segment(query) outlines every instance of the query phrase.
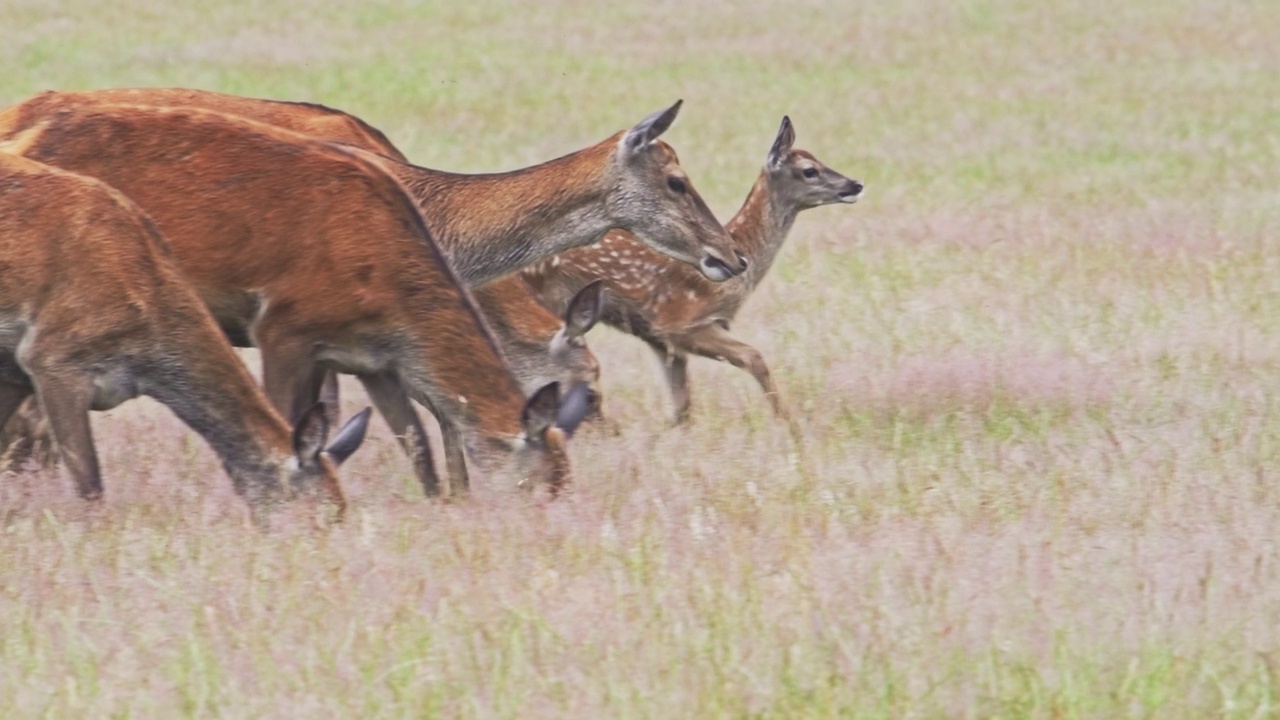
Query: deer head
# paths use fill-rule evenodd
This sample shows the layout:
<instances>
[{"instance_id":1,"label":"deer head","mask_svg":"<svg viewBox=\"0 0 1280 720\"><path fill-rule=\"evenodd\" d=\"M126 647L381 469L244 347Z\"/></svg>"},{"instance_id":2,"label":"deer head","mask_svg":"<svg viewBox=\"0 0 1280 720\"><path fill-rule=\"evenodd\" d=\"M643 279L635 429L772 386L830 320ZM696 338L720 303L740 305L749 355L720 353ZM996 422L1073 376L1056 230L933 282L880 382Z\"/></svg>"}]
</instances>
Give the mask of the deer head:
<instances>
[{"instance_id":1,"label":"deer head","mask_svg":"<svg viewBox=\"0 0 1280 720\"><path fill-rule=\"evenodd\" d=\"M793 149L796 135L789 117L784 116L776 138L768 155L765 166L770 178L770 186L779 202L799 210L837 203L855 203L859 198L863 189L862 183L848 178L828 167L807 151Z\"/></svg>"},{"instance_id":2,"label":"deer head","mask_svg":"<svg viewBox=\"0 0 1280 720\"><path fill-rule=\"evenodd\" d=\"M706 278L715 282L722 282L746 270L746 259L736 251L732 238L713 215L681 167L674 149L657 138L674 122L682 103L678 101L669 108L652 114L620 136L613 162L618 181L607 202L611 216L625 229L654 249L677 260L696 265Z\"/></svg>"},{"instance_id":3,"label":"deer head","mask_svg":"<svg viewBox=\"0 0 1280 720\"><path fill-rule=\"evenodd\" d=\"M285 488L289 493L316 492L323 497L331 498L341 507L344 503L338 484L336 469L359 448L365 437L368 423L372 410L368 407L349 419L328 446L329 424L323 403L317 403L302 414L294 426L292 434L294 461L286 464Z\"/></svg>"},{"instance_id":4,"label":"deer head","mask_svg":"<svg viewBox=\"0 0 1280 720\"><path fill-rule=\"evenodd\" d=\"M554 496L571 481L570 464L567 447L568 440L590 411L588 390L585 383L577 383L561 397L559 383L553 382L540 389L527 400L522 413L523 438L521 447L517 451L517 470L520 476L520 486L530 490L545 482Z\"/></svg>"},{"instance_id":5,"label":"deer head","mask_svg":"<svg viewBox=\"0 0 1280 720\"><path fill-rule=\"evenodd\" d=\"M572 298L564 314L564 325L550 341L548 352L555 366L560 369L562 386L571 388L581 381L587 385L589 414L593 416L600 412L602 398L599 386L600 369L599 362L586 344L585 334L594 327L603 315L606 302L604 280L595 280L584 287Z\"/></svg>"}]
</instances>

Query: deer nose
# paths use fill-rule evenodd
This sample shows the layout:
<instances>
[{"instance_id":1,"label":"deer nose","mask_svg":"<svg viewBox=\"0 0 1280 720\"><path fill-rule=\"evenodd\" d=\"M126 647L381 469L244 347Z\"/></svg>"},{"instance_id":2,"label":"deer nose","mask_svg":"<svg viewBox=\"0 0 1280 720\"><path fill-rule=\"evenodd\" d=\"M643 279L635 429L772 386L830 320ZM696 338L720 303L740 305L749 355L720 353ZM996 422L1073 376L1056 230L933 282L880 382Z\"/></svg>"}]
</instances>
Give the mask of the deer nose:
<instances>
[{"instance_id":1,"label":"deer nose","mask_svg":"<svg viewBox=\"0 0 1280 720\"><path fill-rule=\"evenodd\" d=\"M722 258L719 253L708 247L704 247L704 255L699 264L699 268L705 278L714 282L723 282L745 271L747 266L746 258L739 253L735 251L736 268L728 260Z\"/></svg>"},{"instance_id":2,"label":"deer nose","mask_svg":"<svg viewBox=\"0 0 1280 720\"><path fill-rule=\"evenodd\" d=\"M744 272L749 266L749 261L747 257L740 252L734 251L741 265L741 270L738 272Z\"/></svg>"},{"instance_id":3,"label":"deer nose","mask_svg":"<svg viewBox=\"0 0 1280 720\"><path fill-rule=\"evenodd\" d=\"M851 203L855 202L861 194L864 188L863 184L855 180L850 180L844 189L837 195L842 202Z\"/></svg>"}]
</instances>

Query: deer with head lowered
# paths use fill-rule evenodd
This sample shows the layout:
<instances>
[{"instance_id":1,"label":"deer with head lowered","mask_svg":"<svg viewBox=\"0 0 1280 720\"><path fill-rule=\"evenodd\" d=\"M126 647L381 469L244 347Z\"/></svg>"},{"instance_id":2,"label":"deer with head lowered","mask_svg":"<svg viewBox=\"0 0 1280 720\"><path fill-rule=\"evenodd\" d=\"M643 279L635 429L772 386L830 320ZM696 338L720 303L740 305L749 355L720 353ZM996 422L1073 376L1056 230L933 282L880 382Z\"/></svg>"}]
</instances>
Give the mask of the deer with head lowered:
<instances>
[{"instance_id":1,"label":"deer with head lowered","mask_svg":"<svg viewBox=\"0 0 1280 720\"><path fill-rule=\"evenodd\" d=\"M571 251L525 269L522 274L539 299L549 308L563 307L571 295L587 283L603 279L609 295L602 321L647 342L661 360L674 402L676 423L688 420L691 403L687 374L688 356L695 355L726 362L749 371L763 389L774 411L785 418L788 414L762 355L753 347L730 336L729 325L771 267L800 211L822 205L857 202L864 185L831 169L806 150L794 149L795 133L790 119L785 116L765 163L742 208L726 226L739 249L750 261L748 272L729 282L714 285L650 250L622 231L609 233L599 245Z\"/></svg>"},{"instance_id":2,"label":"deer with head lowered","mask_svg":"<svg viewBox=\"0 0 1280 720\"><path fill-rule=\"evenodd\" d=\"M66 469L83 499L99 499L104 491L87 412L109 409L140 394L158 399L209 443L260 523L271 504L300 491L315 493L341 513L344 503L334 468L354 452L364 437L369 411L354 416L326 449L328 422L320 405L303 412L292 431L268 401L176 265L165 242L148 217L130 199L101 182L0 151L0 389L0 425L31 394L38 399Z\"/></svg>"},{"instance_id":3,"label":"deer with head lowered","mask_svg":"<svg viewBox=\"0 0 1280 720\"><path fill-rule=\"evenodd\" d=\"M246 98L205 91L178 89L119 89L40 94L11 109L20 128L64 108L121 102L163 107L196 107L228 113L326 139L347 143L383 155L387 166L409 189L435 238L465 282L474 286L474 297L492 324L517 376L526 387L553 380L588 382L592 412L599 411L598 365L580 337L595 321L601 301L598 291L583 287L563 304L563 324L536 302L514 270L539 258L597 241L609 228L625 228L683 264L696 262L700 275L719 282L745 270L745 259L737 253L684 173L672 148L656 138L674 122L680 102L597 145L548 163L506 173L472 175L444 172L410 165L381 132L353 116L318 105ZM428 495L439 489L424 431L412 413L397 412L391 428L409 451ZM449 473L453 486L465 490L468 480L457 429L440 416ZM324 399L336 407L336 383L325 383Z\"/></svg>"},{"instance_id":4,"label":"deer with head lowered","mask_svg":"<svg viewBox=\"0 0 1280 720\"><path fill-rule=\"evenodd\" d=\"M484 318L436 246L417 209L398 181L381 167L379 157L353 147L317 140L271 126L204 110L104 105L63 109L25 127L14 127L15 113L0 111L0 148L100 179L137 201L169 239L178 264L233 343L261 349L266 394L278 409L294 417L313 402L327 371L358 375L383 415L411 414L410 397L452 420L477 460L494 469L514 463L522 481L546 482L555 491L570 478L566 440L587 412L586 385L578 384L561 396L556 382L539 389L527 402Z\"/></svg>"}]
</instances>

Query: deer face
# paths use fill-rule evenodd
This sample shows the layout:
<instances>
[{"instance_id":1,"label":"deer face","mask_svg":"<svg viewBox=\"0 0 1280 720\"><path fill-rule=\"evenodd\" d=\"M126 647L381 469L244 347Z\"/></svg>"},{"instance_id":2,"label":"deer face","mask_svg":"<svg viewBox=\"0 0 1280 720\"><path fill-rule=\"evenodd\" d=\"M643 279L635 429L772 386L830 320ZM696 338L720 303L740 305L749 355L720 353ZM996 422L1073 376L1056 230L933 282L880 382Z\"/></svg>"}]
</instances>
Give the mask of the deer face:
<instances>
[{"instance_id":1,"label":"deer face","mask_svg":"<svg viewBox=\"0 0 1280 720\"><path fill-rule=\"evenodd\" d=\"M669 145L657 139L673 122L682 103L678 100L673 106L650 116L621 136L614 159L616 183L608 202L609 211L616 227L629 231L649 247L665 255L697 267L706 278L714 282L722 282L746 270L746 259L736 251L733 241L696 191L680 165L676 153Z\"/></svg>"},{"instance_id":2,"label":"deer face","mask_svg":"<svg viewBox=\"0 0 1280 720\"><path fill-rule=\"evenodd\" d=\"M789 117L784 117L777 137L766 161L771 187L777 197L784 203L799 210L835 203L855 203L863 191L862 183L848 178L826 166L809 152L793 148L795 133Z\"/></svg>"},{"instance_id":3,"label":"deer face","mask_svg":"<svg viewBox=\"0 0 1280 720\"><path fill-rule=\"evenodd\" d=\"M338 482L336 469L363 443L371 411L368 407L347 421L334 439L327 444L329 428L323 403L317 403L302 415L293 429L292 441L295 457L293 462L287 463L285 472L288 476L283 484L289 493L313 493L334 506L339 519L345 507L345 501Z\"/></svg>"},{"instance_id":4,"label":"deer face","mask_svg":"<svg viewBox=\"0 0 1280 720\"><path fill-rule=\"evenodd\" d=\"M560 370L559 380L564 388L572 388L581 382L587 386L589 415L596 416L601 412L602 398L599 386L600 370L599 362L586 344L585 335L600 319L605 308L605 290L603 280L596 280L581 289L571 300L565 312L563 326L550 341L548 350L553 366Z\"/></svg>"},{"instance_id":5,"label":"deer face","mask_svg":"<svg viewBox=\"0 0 1280 720\"><path fill-rule=\"evenodd\" d=\"M522 487L529 491L544 483L554 496L570 482L571 476L567 444L573 432L589 412L587 386L582 383L575 385L561 397L558 383L551 383L542 388L527 401L522 414L524 436L516 453L516 468Z\"/></svg>"}]
</instances>

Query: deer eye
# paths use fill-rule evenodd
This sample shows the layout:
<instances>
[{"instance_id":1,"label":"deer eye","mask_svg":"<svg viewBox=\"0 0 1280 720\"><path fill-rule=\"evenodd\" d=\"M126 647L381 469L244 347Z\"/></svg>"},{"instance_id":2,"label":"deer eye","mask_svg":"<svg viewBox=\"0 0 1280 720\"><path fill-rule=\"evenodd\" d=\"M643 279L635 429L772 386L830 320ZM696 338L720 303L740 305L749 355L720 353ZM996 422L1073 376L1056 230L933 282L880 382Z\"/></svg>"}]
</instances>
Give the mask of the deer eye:
<instances>
[{"instance_id":1,"label":"deer eye","mask_svg":"<svg viewBox=\"0 0 1280 720\"><path fill-rule=\"evenodd\" d=\"M667 184L672 191L682 195L687 192L687 187L684 181L676 177L670 177Z\"/></svg>"},{"instance_id":2,"label":"deer eye","mask_svg":"<svg viewBox=\"0 0 1280 720\"><path fill-rule=\"evenodd\" d=\"M811 167L806 167L802 173L805 178L811 179L817 177L819 173L815 168Z\"/></svg>"}]
</instances>

